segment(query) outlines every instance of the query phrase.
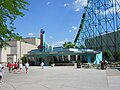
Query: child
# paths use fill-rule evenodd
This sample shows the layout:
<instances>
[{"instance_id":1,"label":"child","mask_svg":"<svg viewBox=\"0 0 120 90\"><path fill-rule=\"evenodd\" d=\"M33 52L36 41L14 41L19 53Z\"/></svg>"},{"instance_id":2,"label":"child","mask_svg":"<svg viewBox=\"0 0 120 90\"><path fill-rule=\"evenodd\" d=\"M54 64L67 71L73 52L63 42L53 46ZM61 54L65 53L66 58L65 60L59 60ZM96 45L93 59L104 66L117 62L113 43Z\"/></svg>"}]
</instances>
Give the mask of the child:
<instances>
[{"instance_id":1,"label":"child","mask_svg":"<svg viewBox=\"0 0 120 90\"><path fill-rule=\"evenodd\" d=\"M1 63L0 66L0 83L2 83L2 79L3 73L2 75L2 70L3 68Z\"/></svg>"}]
</instances>

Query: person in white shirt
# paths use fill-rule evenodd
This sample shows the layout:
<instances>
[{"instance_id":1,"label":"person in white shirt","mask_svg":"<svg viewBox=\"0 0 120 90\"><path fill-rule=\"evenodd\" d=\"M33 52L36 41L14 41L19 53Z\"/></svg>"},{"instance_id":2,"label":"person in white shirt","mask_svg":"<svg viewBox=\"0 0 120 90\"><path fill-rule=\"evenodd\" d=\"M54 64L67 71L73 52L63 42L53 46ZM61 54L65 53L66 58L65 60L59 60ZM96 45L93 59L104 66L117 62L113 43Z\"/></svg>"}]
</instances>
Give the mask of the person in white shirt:
<instances>
[{"instance_id":1,"label":"person in white shirt","mask_svg":"<svg viewBox=\"0 0 120 90\"><path fill-rule=\"evenodd\" d=\"M2 82L3 72L2 71L3 67L1 63L0 66L0 84Z\"/></svg>"},{"instance_id":2,"label":"person in white shirt","mask_svg":"<svg viewBox=\"0 0 120 90\"><path fill-rule=\"evenodd\" d=\"M25 65L26 71L27 74L28 72L29 65L28 61Z\"/></svg>"},{"instance_id":3,"label":"person in white shirt","mask_svg":"<svg viewBox=\"0 0 120 90\"><path fill-rule=\"evenodd\" d=\"M22 70L23 65L22 62L19 63L20 73Z\"/></svg>"},{"instance_id":4,"label":"person in white shirt","mask_svg":"<svg viewBox=\"0 0 120 90\"><path fill-rule=\"evenodd\" d=\"M41 64L42 70L44 67L44 63L42 61Z\"/></svg>"}]
</instances>

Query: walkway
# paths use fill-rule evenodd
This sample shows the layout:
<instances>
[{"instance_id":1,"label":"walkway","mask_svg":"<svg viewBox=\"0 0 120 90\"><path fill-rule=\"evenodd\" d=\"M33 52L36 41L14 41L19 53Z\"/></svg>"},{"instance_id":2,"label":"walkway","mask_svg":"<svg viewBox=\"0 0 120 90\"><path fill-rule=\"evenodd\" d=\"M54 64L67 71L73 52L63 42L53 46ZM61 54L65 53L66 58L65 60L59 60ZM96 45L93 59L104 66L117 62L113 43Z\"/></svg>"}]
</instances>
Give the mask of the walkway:
<instances>
[{"instance_id":1,"label":"walkway","mask_svg":"<svg viewBox=\"0 0 120 90\"><path fill-rule=\"evenodd\" d=\"M19 72L15 74L16 73L7 73L9 72L5 70L4 75L3 83L0 83L0 90L120 90L120 74L119 70L115 69L102 70L94 69L86 69L80 68L82 69L76 69L73 67L69 67L65 66L67 67L53 67L55 68L50 67L46 67L43 69L40 68L42 67L30 67L29 73L27 74L26 74L24 69L23 72L19 73Z\"/></svg>"}]
</instances>

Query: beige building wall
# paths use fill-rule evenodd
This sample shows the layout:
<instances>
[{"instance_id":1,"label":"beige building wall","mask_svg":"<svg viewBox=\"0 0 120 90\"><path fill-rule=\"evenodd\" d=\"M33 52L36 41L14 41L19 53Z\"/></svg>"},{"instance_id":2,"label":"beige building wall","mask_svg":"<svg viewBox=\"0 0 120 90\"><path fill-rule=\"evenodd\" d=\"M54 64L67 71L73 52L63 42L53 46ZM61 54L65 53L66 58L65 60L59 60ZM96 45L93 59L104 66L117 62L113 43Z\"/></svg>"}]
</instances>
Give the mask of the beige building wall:
<instances>
[{"instance_id":1,"label":"beige building wall","mask_svg":"<svg viewBox=\"0 0 120 90\"><path fill-rule=\"evenodd\" d=\"M40 39L38 38L24 38L24 42L25 41L30 44L37 45L37 46L40 45Z\"/></svg>"},{"instance_id":2,"label":"beige building wall","mask_svg":"<svg viewBox=\"0 0 120 90\"><path fill-rule=\"evenodd\" d=\"M12 62L10 63L15 62L16 62L17 55L13 54L7 54L7 62Z\"/></svg>"},{"instance_id":3,"label":"beige building wall","mask_svg":"<svg viewBox=\"0 0 120 90\"><path fill-rule=\"evenodd\" d=\"M8 44L11 44L11 54L15 54L16 56L17 61L16 59L17 62L18 60L19 59L25 55L23 54L27 54L27 52L33 49L37 49L37 45L30 44L25 42L19 41L12 41Z\"/></svg>"},{"instance_id":4,"label":"beige building wall","mask_svg":"<svg viewBox=\"0 0 120 90\"><path fill-rule=\"evenodd\" d=\"M23 42L17 41L17 60L24 56L24 54L28 54L26 53L30 51L33 49L37 49L37 45L35 45Z\"/></svg>"},{"instance_id":5,"label":"beige building wall","mask_svg":"<svg viewBox=\"0 0 120 90\"><path fill-rule=\"evenodd\" d=\"M10 45L11 49L11 54L17 54L17 41L15 40L11 41L9 41L8 44Z\"/></svg>"},{"instance_id":6,"label":"beige building wall","mask_svg":"<svg viewBox=\"0 0 120 90\"><path fill-rule=\"evenodd\" d=\"M1 63L7 62L7 54L11 54L10 53L11 48L9 47L4 48L0 49L0 62L3 62Z\"/></svg>"},{"instance_id":7,"label":"beige building wall","mask_svg":"<svg viewBox=\"0 0 120 90\"><path fill-rule=\"evenodd\" d=\"M33 49L37 49L38 46L40 41L38 38L25 38L25 39L20 41L14 40L8 42L8 44L11 46L7 47L6 46L6 50L5 48L0 49L0 62L5 62L9 61L11 57L11 59L15 62L16 61L19 61L17 60L24 56L24 54L27 54L27 52L32 50ZM7 59L8 57L8 60Z\"/></svg>"}]
</instances>

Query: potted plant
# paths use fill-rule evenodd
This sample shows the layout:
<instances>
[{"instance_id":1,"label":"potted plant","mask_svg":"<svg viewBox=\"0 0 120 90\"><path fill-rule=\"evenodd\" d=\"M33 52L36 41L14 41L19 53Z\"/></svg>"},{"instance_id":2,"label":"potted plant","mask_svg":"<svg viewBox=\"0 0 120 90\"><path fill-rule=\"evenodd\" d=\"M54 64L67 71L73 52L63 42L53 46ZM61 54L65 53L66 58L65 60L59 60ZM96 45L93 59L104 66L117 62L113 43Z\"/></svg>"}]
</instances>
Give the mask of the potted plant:
<instances>
[{"instance_id":1,"label":"potted plant","mask_svg":"<svg viewBox=\"0 0 120 90\"><path fill-rule=\"evenodd\" d=\"M53 67L56 65L53 63L50 65Z\"/></svg>"},{"instance_id":2,"label":"potted plant","mask_svg":"<svg viewBox=\"0 0 120 90\"><path fill-rule=\"evenodd\" d=\"M77 65L77 68L81 68L81 61L79 60L76 61Z\"/></svg>"}]
</instances>

